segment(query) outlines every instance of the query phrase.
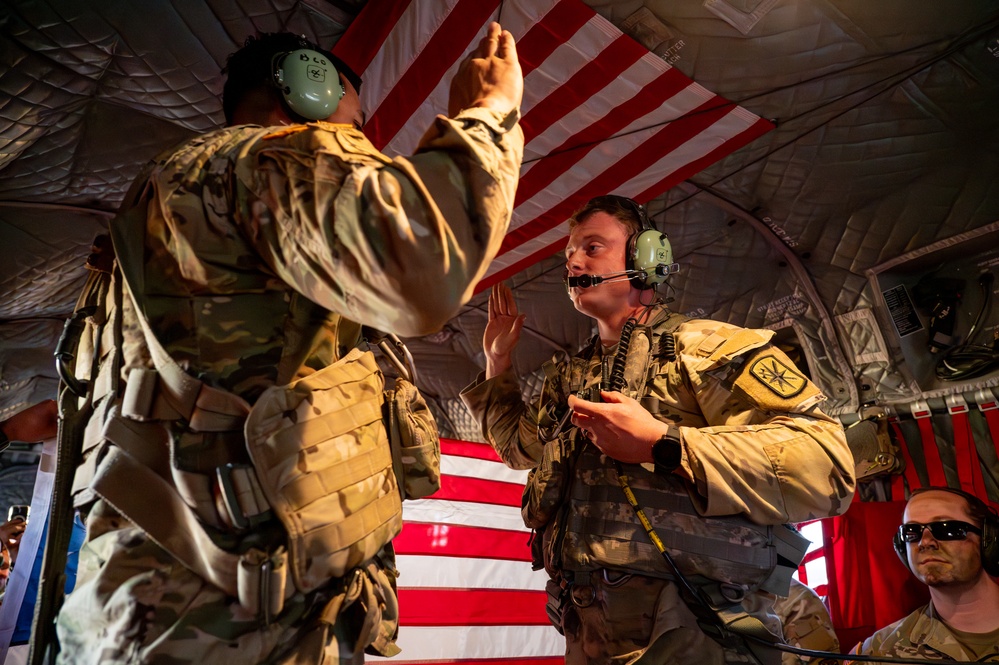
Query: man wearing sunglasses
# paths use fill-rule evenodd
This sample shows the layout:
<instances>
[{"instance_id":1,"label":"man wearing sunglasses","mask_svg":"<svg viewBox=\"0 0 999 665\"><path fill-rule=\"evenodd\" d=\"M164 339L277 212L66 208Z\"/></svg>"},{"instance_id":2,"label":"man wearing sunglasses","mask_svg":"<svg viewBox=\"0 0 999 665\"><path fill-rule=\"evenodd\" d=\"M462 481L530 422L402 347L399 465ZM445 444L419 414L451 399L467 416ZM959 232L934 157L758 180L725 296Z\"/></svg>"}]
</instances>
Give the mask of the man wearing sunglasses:
<instances>
[{"instance_id":1,"label":"man wearing sunglasses","mask_svg":"<svg viewBox=\"0 0 999 665\"><path fill-rule=\"evenodd\" d=\"M903 619L880 630L853 649L853 653L880 656L991 662L999 660L999 585L994 576L999 573L999 520L981 500L962 491L948 488L924 488L913 493L905 508L903 522L893 539L898 556L919 581L928 586L931 601Z\"/></svg>"},{"instance_id":2,"label":"man wearing sunglasses","mask_svg":"<svg viewBox=\"0 0 999 665\"><path fill-rule=\"evenodd\" d=\"M572 217L566 252L566 287L576 309L596 321L597 337L573 358L557 358L545 366L542 396L531 408L524 404L511 358L523 323L509 288L499 284L490 296L488 322L483 339L487 371L461 395L491 443L508 466L532 469L523 498L524 522L533 529L534 565L549 572L547 615L566 638L566 665L604 665L635 662L705 665L740 662L781 663L778 651L752 655L753 645L718 635L711 625L741 621L778 637L782 630L774 609L774 596L787 596L790 578L803 554L801 537L783 524L845 512L852 498L854 464L841 427L818 408L825 397L770 340L773 332L740 328L715 321L690 319L670 311L655 289L676 269L666 235L652 228L643 207L620 195L595 197ZM682 577L653 544L660 540ZM655 534L648 532L636 510L640 508ZM688 582L704 603L691 599Z\"/></svg>"}]
</instances>

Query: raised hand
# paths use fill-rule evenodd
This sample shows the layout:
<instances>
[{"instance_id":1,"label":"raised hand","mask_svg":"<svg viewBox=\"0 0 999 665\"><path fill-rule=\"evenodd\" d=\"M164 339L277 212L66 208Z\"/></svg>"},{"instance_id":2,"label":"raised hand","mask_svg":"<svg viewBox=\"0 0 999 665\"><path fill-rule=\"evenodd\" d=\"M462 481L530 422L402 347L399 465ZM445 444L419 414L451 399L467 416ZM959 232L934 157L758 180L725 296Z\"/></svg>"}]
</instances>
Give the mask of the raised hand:
<instances>
[{"instance_id":1,"label":"raised hand","mask_svg":"<svg viewBox=\"0 0 999 665\"><path fill-rule=\"evenodd\" d=\"M523 93L523 76L513 37L508 31L503 31L498 23L491 22L487 34L462 62L451 83L448 112L452 117L464 108L485 107L503 113L507 113L520 105Z\"/></svg>"},{"instance_id":2,"label":"raised hand","mask_svg":"<svg viewBox=\"0 0 999 665\"><path fill-rule=\"evenodd\" d=\"M513 351L519 341L521 331L525 316L519 313L514 297L510 288L504 284L498 283L492 287L488 303L488 322L483 335L483 348L486 358L486 378L492 378L511 367Z\"/></svg>"}]
</instances>

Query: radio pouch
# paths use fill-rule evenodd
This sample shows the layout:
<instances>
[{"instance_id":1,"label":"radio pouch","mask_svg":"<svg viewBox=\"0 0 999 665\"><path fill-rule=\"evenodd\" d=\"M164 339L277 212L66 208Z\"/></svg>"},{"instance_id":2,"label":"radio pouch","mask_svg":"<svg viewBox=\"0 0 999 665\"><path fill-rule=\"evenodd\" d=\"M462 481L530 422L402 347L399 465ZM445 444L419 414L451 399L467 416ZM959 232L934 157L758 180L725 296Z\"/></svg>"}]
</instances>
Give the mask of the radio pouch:
<instances>
[{"instance_id":1,"label":"radio pouch","mask_svg":"<svg viewBox=\"0 0 999 665\"><path fill-rule=\"evenodd\" d=\"M251 409L245 427L247 447L263 491L273 511L287 530L290 568L295 585L301 592L310 592L369 560L402 530L401 498L382 414L384 379L372 353L355 348L334 364L285 386L274 386L265 391Z\"/></svg>"},{"instance_id":2,"label":"radio pouch","mask_svg":"<svg viewBox=\"0 0 999 665\"><path fill-rule=\"evenodd\" d=\"M391 444L394 471L402 499L419 499L430 495L440 489L440 444L437 424L424 398L415 385L407 379L398 377L393 388L384 392L384 417Z\"/></svg>"}]
</instances>

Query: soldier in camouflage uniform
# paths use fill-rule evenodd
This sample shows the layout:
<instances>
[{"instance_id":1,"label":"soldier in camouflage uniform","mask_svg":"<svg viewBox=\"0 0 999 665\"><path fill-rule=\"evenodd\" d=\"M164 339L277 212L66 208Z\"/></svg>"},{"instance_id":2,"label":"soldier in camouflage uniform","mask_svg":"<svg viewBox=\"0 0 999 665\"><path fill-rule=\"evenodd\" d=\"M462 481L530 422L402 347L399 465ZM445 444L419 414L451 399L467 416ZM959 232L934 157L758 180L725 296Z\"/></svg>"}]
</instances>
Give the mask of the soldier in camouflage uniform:
<instances>
[{"instance_id":1,"label":"soldier in camouflage uniform","mask_svg":"<svg viewBox=\"0 0 999 665\"><path fill-rule=\"evenodd\" d=\"M788 596L778 598L775 604L776 613L782 622L784 639L789 645L809 650L839 653L840 643L833 626L828 610L820 598L811 588L792 578ZM824 658L810 658L790 653L782 653L782 665L800 665L810 663L821 665L834 665L840 661Z\"/></svg>"},{"instance_id":2,"label":"soldier in camouflage uniform","mask_svg":"<svg viewBox=\"0 0 999 665\"><path fill-rule=\"evenodd\" d=\"M787 594L790 576L803 552L800 541L784 549L796 536L783 524L843 513L854 492L853 461L841 426L817 408L824 397L770 341L770 331L748 330L708 320L691 320L669 311L653 293L625 280L609 278L593 288L568 287L576 309L596 320L598 335L580 355L545 366L546 382L538 402L526 407L510 360L523 322L508 288L499 284L491 293L484 343L487 371L461 395L501 458L513 468L531 469L523 500L524 522L534 530L535 563L549 572L549 616L567 639L566 661L569 665L644 662L694 663L755 662L741 643L723 648L699 626L706 619L685 603L671 573L620 487L622 474L683 575L713 601L718 620L727 623L747 618L746 600L753 597L755 625L779 640L780 624L773 612L773 597ZM618 197L597 197L573 217L566 255L567 277L621 274L626 267L626 248L644 213L632 201ZM594 391L605 371L625 355L620 391ZM558 432L550 425L568 405L572 424ZM619 341L629 319L636 321L627 346ZM781 657L772 648L763 659L777 664Z\"/></svg>"},{"instance_id":3,"label":"soldier in camouflage uniform","mask_svg":"<svg viewBox=\"0 0 999 665\"><path fill-rule=\"evenodd\" d=\"M999 522L981 500L964 492L948 488L925 488L913 492L905 508L903 525L896 539L896 547L904 563L917 578L929 588L931 602L898 621L884 628L854 647L852 653L877 656L970 662L999 662L999 582L987 573L999 573L999 543L986 544L984 555L991 558L983 565L983 537L995 539L999 533ZM939 523L951 520L950 529L944 529ZM954 520L972 527L958 525L954 529ZM987 520L986 533L981 532Z\"/></svg>"},{"instance_id":4,"label":"soldier in camouflage uniform","mask_svg":"<svg viewBox=\"0 0 999 665\"><path fill-rule=\"evenodd\" d=\"M87 513L88 538L80 557L79 582L58 615L61 663L360 663L365 652L394 655L398 612L391 545L310 593L297 591L278 558L287 534L266 510L235 514L258 499L253 486L227 487L237 479L253 480L242 424L255 401L270 388L317 375L359 345L361 324L399 335L423 335L439 329L467 299L497 250L509 224L523 148L518 109L524 84L512 36L495 24L461 66L451 86L450 117L437 116L414 157L392 159L378 152L361 132L360 80L328 53L324 55L337 65L344 96L328 119L307 123L290 108L272 79L274 54L318 48L291 34L263 35L229 58L223 104L229 127L199 137L156 159L137 181L112 227L116 256L126 278L122 331L124 400L107 397L116 380L105 362L93 382L95 410L84 439L86 462L77 475L76 504ZM187 412L180 406L167 377L200 387ZM145 404L129 403L130 389L149 375L159 382ZM168 500L142 514L143 496L167 487ZM113 461L139 474L116 486ZM333 511L315 517L323 529L340 528ZM307 402L283 415L293 424L297 414L310 415ZM303 568L328 552L301 552ZM241 603L248 584L259 607ZM154 432L136 444L127 432ZM102 342L113 342L113 326L108 325ZM264 552L259 562L247 560L247 552ZM312 448L301 453L301 465L309 464ZM77 367L91 366L84 349ZM381 394L373 396L377 422ZM125 412L145 415L122 419Z\"/></svg>"}]
</instances>

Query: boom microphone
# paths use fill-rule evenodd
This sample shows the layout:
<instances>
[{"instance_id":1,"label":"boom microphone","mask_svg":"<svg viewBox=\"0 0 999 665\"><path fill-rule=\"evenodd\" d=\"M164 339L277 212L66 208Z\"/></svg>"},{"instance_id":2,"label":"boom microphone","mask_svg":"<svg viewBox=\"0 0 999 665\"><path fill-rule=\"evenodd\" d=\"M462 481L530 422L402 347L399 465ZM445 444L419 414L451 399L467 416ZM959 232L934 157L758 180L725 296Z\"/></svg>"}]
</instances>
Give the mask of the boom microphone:
<instances>
[{"instance_id":1,"label":"boom microphone","mask_svg":"<svg viewBox=\"0 0 999 665\"><path fill-rule=\"evenodd\" d=\"M610 282L625 281L629 279L633 276L645 277L645 271L628 270L623 272L600 275L582 275L574 276L566 275L565 281L567 288L589 288L605 282L610 283Z\"/></svg>"},{"instance_id":2,"label":"boom microphone","mask_svg":"<svg viewBox=\"0 0 999 665\"><path fill-rule=\"evenodd\" d=\"M622 272L599 275L582 275L576 276L564 275L564 281L567 288L590 288L604 282L608 283L629 280L634 276L645 280L649 273L645 270L627 270ZM678 272L678 264L660 264L655 267L654 274L663 277Z\"/></svg>"}]
</instances>

